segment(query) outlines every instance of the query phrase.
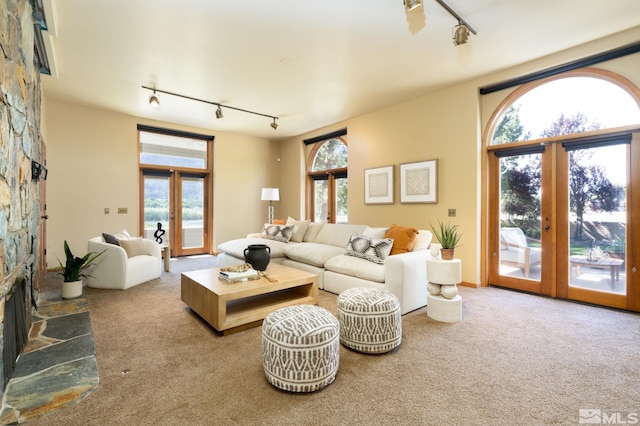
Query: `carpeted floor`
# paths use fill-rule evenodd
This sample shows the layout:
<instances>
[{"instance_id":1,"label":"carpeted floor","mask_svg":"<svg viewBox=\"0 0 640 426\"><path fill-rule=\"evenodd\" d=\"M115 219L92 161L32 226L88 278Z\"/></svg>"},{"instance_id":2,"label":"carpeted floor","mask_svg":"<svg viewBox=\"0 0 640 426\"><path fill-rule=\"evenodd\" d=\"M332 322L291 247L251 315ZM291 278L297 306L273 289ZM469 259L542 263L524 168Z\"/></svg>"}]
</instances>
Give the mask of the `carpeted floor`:
<instances>
[{"instance_id":1,"label":"carpeted floor","mask_svg":"<svg viewBox=\"0 0 640 426\"><path fill-rule=\"evenodd\" d=\"M293 394L277 390L266 381L261 364L261 333L259 327L222 338L180 301L180 271L212 267L212 257L172 259L171 272L163 274L161 278L125 291L89 289L87 293L101 383L95 391L80 403L30 422L35 425L105 425L124 424L147 425L377 425L410 424L415 425L450 424L454 425L575 424L589 416L619 415L622 420L640 411L640 315L492 288L460 288L463 304L463 320L458 323L440 323L427 317L426 307L403 316L403 344L391 353L380 355L363 355L341 347L340 366L335 383L312 394ZM335 313L335 295L321 291L319 304Z\"/></svg>"}]
</instances>

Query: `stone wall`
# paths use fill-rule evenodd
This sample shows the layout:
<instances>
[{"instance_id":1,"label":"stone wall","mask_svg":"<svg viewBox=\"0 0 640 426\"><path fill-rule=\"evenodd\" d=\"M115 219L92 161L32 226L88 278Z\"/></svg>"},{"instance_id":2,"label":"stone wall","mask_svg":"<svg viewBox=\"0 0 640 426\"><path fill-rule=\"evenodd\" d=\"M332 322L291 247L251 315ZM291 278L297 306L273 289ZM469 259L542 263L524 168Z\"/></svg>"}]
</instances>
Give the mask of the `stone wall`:
<instances>
[{"instance_id":1,"label":"stone wall","mask_svg":"<svg viewBox=\"0 0 640 426\"><path fill-rule=\"evenodd\" d=\"M31 160L42 163L40 143L40 109L41 101L40 76L34 61L34 29L31 4L28 0L0 0L0 315L3 325L0 330L3 334L5 318L4 313L5 302L11 294L15 283L23 279L27 279L27 289L24 302L27 306L27 312L31 312L32 290L37 291L39 281L37 268L38 248L39 185L31 179ZM0 339L0 346L4 340L4 333Z\"/></svg>"}]
</instances>

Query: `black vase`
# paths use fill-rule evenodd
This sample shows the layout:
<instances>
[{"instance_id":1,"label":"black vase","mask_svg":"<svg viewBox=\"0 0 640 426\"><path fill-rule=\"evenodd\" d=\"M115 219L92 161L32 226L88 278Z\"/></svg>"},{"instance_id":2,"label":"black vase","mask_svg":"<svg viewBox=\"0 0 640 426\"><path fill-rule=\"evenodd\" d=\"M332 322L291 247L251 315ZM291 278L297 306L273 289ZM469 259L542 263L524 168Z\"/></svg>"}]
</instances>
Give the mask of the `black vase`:
<instances>
[{"instance_id":1,"label":"black vase","mask_svg":"<svg viewBox=\"0 0 640 426\"><path fill-rule=\"evenodd\" d=\"M248 246L244 251L245 262L251 264L253 268L258 271L265 271L270 261L270 247L266 245L262 244L254 244Z\"/></svg>"}]
</instances>

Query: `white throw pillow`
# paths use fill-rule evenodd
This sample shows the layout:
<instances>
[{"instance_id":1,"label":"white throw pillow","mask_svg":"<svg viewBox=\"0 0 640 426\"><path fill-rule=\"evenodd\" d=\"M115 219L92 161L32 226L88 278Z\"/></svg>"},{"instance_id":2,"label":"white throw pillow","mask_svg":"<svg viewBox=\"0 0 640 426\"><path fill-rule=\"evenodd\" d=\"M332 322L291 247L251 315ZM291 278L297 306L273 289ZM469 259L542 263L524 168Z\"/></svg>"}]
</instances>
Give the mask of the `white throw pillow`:
<instances>
[{"instance_id":1,"label":"white throw pillow","mask_svg":"<svg viewBox=\"0 0 640 426\"><path fill-rule=\"evenodd\" d=\"M296 242L302 242L307 231L309 227L310 221L297 220L289 216L286 223L287 226L294 226L294 230L291 237L291 241Z\"/></svg>"},{"instance_id":2,"label":"white throw pillow","mask_svg":"<svg viewBox=\"0 0 640 426\"><path fill-rule=\"evenodd\" d=\"M129 258L136 256L143 255L147 255L149 254L142 238L137 236L136 238L132 238L120 240L120 246L126 251Z\"/></svg>"}]
</instances>

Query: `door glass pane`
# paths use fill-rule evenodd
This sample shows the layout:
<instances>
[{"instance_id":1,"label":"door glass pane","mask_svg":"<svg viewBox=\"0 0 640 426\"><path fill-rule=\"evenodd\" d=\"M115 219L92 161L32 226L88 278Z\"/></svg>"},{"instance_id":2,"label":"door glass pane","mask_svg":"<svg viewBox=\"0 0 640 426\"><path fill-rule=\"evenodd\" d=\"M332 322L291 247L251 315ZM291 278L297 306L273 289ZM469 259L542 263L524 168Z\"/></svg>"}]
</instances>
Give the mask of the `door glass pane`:
<instances>
[{"instance_id":1,"label":"door glass pane","mask_svg":"<svg viewBox=\"0 0 640 426\"><path fill-rule=\"evenodd\" d=\"M204 246L204 187L204 179L197 177L182 177L182 236L183 234L182 248L199 248Z\"/></svg>"},{"instance_id":2,"label":"door glass pane","mask_svg":"<svg viewBox=\"0 0 640 426\"><path fill-rule=\"evenodd\" d=\"M314 190L314 221L321 223L328 223L328 180L313 180Z\"/></svg>"},{"instance_id":3,"label":"door glass pane","mask_svg":"<svg viewBox=\"0 0 640 426\"><path fill-rule=\"evenodd\" d=\"M144 176L144 238L155 240L161 239L163 243L169 243L169 200L170 188L168 176ZM160 223L161 231L157 228Z\"/></svg>"},{"instance_id":4,"label":"door glass pane","mask_svg":"<svg viewBox=\"0 0 640 426\"><path fill-rule=\"evenodd\" d=\"M569 248L570 286L620 294L626 294L626 276L625 272L626 250L626 190L627 162L626 145L615 145L588 149L582 149L569 152L569 199L570 223Z\"/></svg>"},{"instance_id":5,"label":"door glass pane","mask_svg":"<svg viewBox=\"0 0 640 426\"><path fill-rule=\"evenodd\" d=\"M348 223L348 178L335 178L336 195L335 206L336 218L335 223Z\"/></svg>"},{"instance_id":6,"label":"door glass pane","mask_svg":"<svg viewBox=\"0 0 640 426\"><path fill-rule=\"evenodd\" d=\"M524 155L500 158L500 226L499 273L503 275L523 278L540 281L541 252L540 236L541 222L541 175L540 170L542 155L538 154Z\"/></svg>"}]
</instances>

